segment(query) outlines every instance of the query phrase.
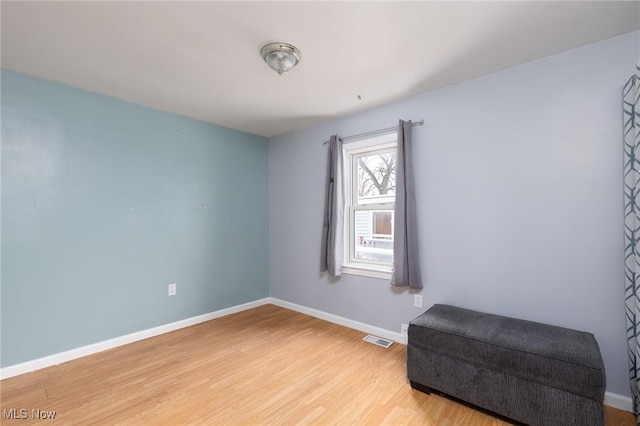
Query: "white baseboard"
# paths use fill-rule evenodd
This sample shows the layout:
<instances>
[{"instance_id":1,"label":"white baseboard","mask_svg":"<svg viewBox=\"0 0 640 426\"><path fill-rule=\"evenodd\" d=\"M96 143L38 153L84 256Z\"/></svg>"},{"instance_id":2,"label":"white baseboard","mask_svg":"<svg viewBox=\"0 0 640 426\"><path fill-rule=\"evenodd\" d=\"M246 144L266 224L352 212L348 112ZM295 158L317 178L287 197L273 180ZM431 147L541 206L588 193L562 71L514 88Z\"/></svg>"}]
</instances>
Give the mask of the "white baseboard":
<instances>
[{"instance_id":1,"label":"white baseboard","mask_svg":"<svg viewBox=\"0 0 640 426\"><path fill-rule=\"evenodd\" d=\"M250 309L270 303L269 297L209 313L197 316L118 337L45 357L6 367L0 369L0 380L31 372L90 355L110 349L166 333L239 312Z\"/></svg>"},{"instance_id":2,"label":"white baseboard","mask_svg":"<svg viewBox=\"0 0 640 426\"><path fill-rule=\"evenodd\" d=\"M610 392L605 392L605 397L604 401L605 405L622 410L630 412L633 412L633 406L632 399L629 397L617 394Z\"/></svg>"},{"instance_id":3,"label":"white baseboard","mask_svg":"<svg viewBox=\"0 0 640 426\"><path fill-rule=\"evenodd\" d=\"M305 314L343 326L388 339L406 345L406 337L400 333L381 328L342 317L312 308L285 301L275 298L269 298L272 304Z\"/></svg>"}]
</instances>

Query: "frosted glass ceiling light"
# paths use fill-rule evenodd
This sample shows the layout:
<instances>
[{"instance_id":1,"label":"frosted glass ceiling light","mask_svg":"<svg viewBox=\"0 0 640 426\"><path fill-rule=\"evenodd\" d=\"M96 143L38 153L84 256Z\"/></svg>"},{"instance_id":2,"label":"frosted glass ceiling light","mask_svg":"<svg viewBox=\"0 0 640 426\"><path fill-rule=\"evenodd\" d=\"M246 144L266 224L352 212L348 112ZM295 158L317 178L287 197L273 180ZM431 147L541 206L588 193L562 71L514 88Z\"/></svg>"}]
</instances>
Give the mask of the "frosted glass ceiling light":
<instances>
[{"instance_id":1,"label":"frosted glass ceiling light","mask_svg":"<svg viewBox=\"0 0 640 426\"><path fill-rule=\"evenodd\" d=\"M296 47L287 43L277 42L275 43L270 43L264 46L261 50L261 55L266 63L275 71L280 75L294 68L301 61L301 53Z\"/></svg>"}]
</instances>

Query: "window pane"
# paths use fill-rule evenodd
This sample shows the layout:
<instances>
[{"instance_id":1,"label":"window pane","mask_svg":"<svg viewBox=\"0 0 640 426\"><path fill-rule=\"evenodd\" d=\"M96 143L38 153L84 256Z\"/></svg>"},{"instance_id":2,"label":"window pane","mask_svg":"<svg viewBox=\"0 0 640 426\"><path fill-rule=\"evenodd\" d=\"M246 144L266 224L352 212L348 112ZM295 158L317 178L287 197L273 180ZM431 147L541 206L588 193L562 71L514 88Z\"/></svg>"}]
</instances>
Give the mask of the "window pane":
<instances>
[{"instance_id":1,"label":"window pane","mask_svg":"<svg viewBox=\"0 0 640 426\"><path fill-rule=\"evenodd\" d=\"M373 217L373 233L375 238L384 239L392 239L392 211L377 211L372 213Z\"/></svg>"},{"instance_id":2,"label":"window pane","mask_svg":"<svg viewBox=\"0 0 640 426\"><path fill-rule=\"evenodd\" d=\"M354 260L362 260L380 263L392 264L393 260L393 237L392 232L393 210L354 210L354 251L353 256Z\"/></svg>"},{"instance_id":3,"label":"window pane","mask_svg":"<svg viewBox=\"0 0 640 426\"><path fill-rule=\"evenodd\" d=\"M357 168L357 205L391 203L395 202L396 174L396 152L393 150L372 154L356 156L355 160Z\"/></svg>"}]
</instances>

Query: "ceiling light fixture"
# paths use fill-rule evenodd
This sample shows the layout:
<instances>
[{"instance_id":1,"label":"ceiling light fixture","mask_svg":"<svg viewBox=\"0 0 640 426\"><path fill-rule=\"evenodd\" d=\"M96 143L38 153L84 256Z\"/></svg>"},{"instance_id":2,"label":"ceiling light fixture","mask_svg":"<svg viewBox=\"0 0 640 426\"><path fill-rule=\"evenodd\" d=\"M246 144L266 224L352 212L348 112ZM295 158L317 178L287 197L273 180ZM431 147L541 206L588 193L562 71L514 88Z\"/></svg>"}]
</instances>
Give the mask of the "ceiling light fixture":
<instances>
[{"instance_id":1,"label":"ceiling light fixture","mask_svg":"<svg viewBox=\"0 0 640 426\"><path fill-rule=\"evenodd\" d=\"M261 55L266 63L275 71L280 75L294 68L301 61L301 53L296 47L290 44L281 42L277 42L273 43L270 43L264 46L261 50Z\"/></svg>"}]
</instances>

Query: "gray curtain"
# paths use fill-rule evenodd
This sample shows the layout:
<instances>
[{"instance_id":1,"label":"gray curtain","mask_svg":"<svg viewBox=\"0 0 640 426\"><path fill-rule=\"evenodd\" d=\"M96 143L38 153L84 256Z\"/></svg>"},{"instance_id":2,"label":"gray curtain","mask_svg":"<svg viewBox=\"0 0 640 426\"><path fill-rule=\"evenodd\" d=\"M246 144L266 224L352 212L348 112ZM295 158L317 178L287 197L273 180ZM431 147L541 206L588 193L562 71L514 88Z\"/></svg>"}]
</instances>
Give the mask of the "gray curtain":
<instances>
[{"instance_id":1,"label":"gray curtain","mask_svg":"<svg viewBox=\"0 0 640 426\"><path fill-rule=\"evenodd\" d=\"M400 120L398 128L397 149L396 184L396 192L394 230L394 254L393 275L391 284L395 286L407 286L414 289L423 289L419 261L418 244L417 223L415 199L414 174L412 160L412 122Z\"/></svg>"},{"instance_id":2,"label":"gray curtain","mask_svg":"<svg viewBox=\"0 0 640 426\"><path fill-rule=\"evenodd\" d=\"M331 276L340 276L343 257L343 250L344 212L345 206L343 182L343 162L342 143L336 134L330 137L329 146L324 216L321 246L321 272L327 271Z\"/></svg>"},{"instance_id":3,"label":"gray curtain","mask_svg":"<svg viewBox=\"0 0 640 426\"><path fill-rule=\"evenodd\" d=\"M623 130L624 164L624 216L625 252L625 308L630 385L634 412L640 414L640 244L640 181L640 61L636 69L636 74L629 79L623 89ZM637 420L640 426L640 415Z\"/></svg>"}]
</instances>

